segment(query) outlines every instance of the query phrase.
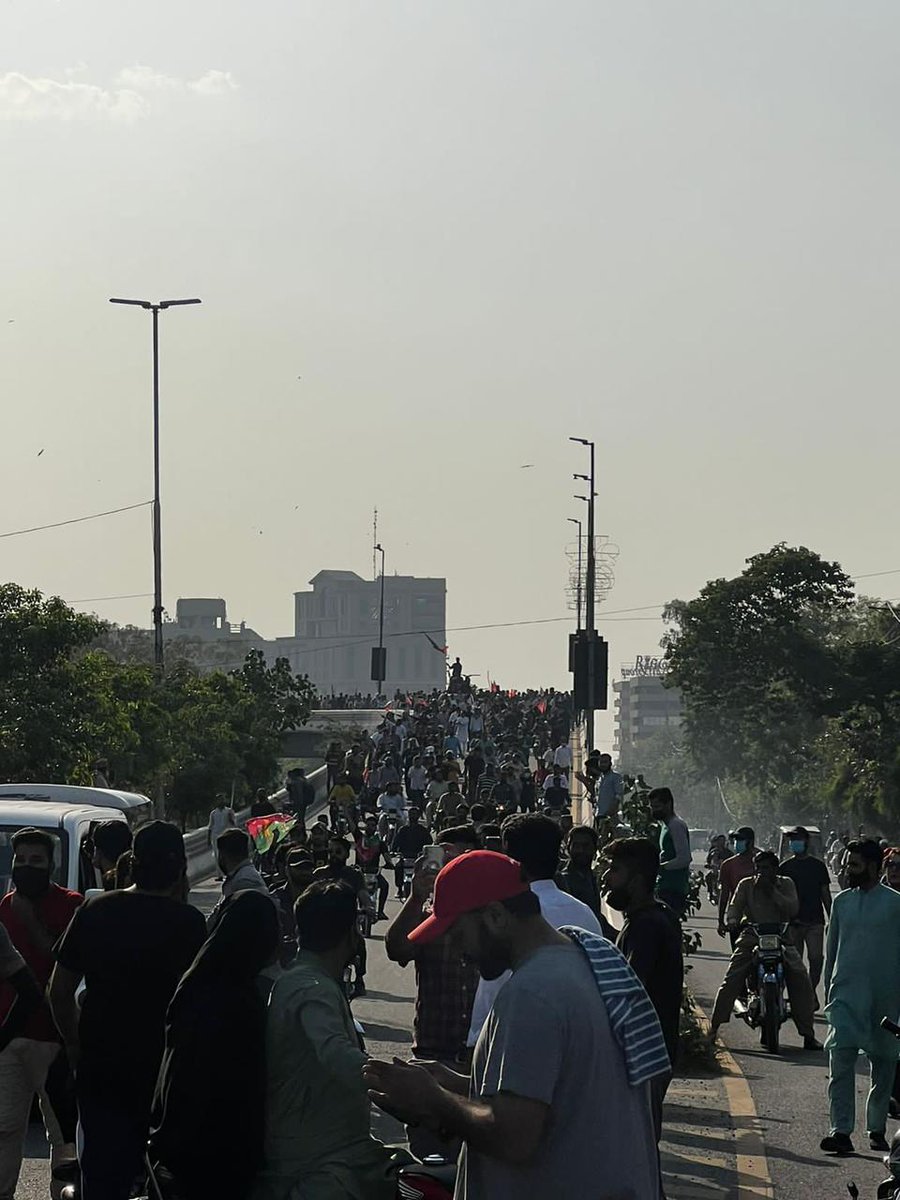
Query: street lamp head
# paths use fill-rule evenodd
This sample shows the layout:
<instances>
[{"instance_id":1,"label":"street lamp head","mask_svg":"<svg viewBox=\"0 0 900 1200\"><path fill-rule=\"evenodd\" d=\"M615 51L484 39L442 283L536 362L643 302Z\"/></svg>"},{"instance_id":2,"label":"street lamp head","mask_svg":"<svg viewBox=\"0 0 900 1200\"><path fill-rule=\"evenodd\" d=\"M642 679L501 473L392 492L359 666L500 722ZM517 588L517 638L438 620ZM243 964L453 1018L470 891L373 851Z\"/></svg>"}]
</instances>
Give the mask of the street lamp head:
<instances>
[{"instance_id":1,"label":"street lamp head","mask_svg":"<svg viewBox=\"0 0 900 1200\"><path fill-rule=\"evenodd\" d=\"M158 306L162 310L177 306L194 305L203 302L198 298L190 298L188 299L180 299L161 301Z\"/></svg>"},{"instance_id":2,"label":"street lamp head","mask_svg":"<svg viewBox=\"0 0 900 1200\"><path fill-rule=\"evenodd\" d=\"M580 500L587 502L589 502L588 497L580 495L574 495L574 498Z\"/></svg>"},{"instance_id":3,"label":"street lamp head","mask_svg":"<svg viewBox=\"0 0 900 1200\"><path fill-rule=\"evenodd\" d=\"M570 436L568 440L579 444L586 445L590 445L590 442L586 439L578 437L572 437Z\"/></svg>"},{"instance_id":4,"label":"street lamp head","mask_svg":"<svg viewBox=\"0 0 900 1200\"><path fill-rule=\"evenodd\" d=\"M568 522L574 523L580 527L581 527L582 523L581 519L575 518L567 518Z\"/></svg>"},{"instance_id":5,"label":"street lamp head","mask_svg":"<svg viewBox=\"0 0 900 1200\"><path fill-rule=\"evenodd\" d=\"M590 477L585 474L573 474L573 479L586 481L590 482Z\"/></svg>"},{"instance_id":6,"label":"street lamp head","mask_svg":"<svg viewBox=\"0 0 900 1200\"><path fill-rule=\"evenodd\" d=\"M380 544L376 544L374 548L377 551L383 554L384 554L384 550L382 546Z\"/></svg>"},{"instance_id":7,"label":"street lamp head","mask_svg":"<svg viewBox=\"0 0 900 1200\"><path fill-rule=\"evenodd\" d=\"M109 303L134 306L138 306L146 309L150 309L153 307L151 302L143 300L119 298L110 298Z\"/></svg>"}]
</instances>

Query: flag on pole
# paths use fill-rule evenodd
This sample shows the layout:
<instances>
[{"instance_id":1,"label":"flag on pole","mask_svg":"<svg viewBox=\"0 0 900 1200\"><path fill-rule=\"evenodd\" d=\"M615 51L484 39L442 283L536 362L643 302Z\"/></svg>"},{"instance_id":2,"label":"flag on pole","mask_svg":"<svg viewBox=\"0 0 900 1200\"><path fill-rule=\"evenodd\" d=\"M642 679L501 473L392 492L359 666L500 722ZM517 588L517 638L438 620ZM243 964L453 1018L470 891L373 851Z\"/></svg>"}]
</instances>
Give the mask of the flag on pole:
<instances>
[{"instance_id":1,"label":"flag on pole","mask_svg":"<svg viewBox=\"0 0 900 1200\"><path fill-rule=\"evenodd\" d=\"M439 646L437 642L427 633L423 633L423 634L436 652L446 655L448 651L448 646Z\"/></svg>"},{"instance_id":2,"label":"flag on pole","mask_svg":"<svg viewBox=\"0 0 900 1200\"><path fill-rule=\"evenodd\" d=\"M247 823L246 829L258 853L265 854L292 829L297 819L283 813L278 813L250 819Z\"/></svg>"}]
</instances>

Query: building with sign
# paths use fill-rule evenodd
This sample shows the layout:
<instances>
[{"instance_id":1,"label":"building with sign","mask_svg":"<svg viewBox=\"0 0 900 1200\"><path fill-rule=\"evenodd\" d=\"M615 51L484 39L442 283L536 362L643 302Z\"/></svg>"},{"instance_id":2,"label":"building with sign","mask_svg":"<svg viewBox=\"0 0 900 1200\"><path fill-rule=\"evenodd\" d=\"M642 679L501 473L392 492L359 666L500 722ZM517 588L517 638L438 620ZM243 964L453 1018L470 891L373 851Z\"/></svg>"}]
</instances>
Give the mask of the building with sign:
<instances>
[{"instance_id":1,"label":"building with sign","mask_svg":"<svg viewBox=\"0 0 900 1200\"><path fill-rule=\"evenodd\" d=\"M675 688L668 688L663 685L664 660L657 656L638 656L634 663L622 667L620 680L613 684L615 712L614 752L618 767L627 771L641 770L640 751L641 743L663 729L672 728L673 732L681 726L682 704L680 691Z\"/></svg>"}]
</instances>

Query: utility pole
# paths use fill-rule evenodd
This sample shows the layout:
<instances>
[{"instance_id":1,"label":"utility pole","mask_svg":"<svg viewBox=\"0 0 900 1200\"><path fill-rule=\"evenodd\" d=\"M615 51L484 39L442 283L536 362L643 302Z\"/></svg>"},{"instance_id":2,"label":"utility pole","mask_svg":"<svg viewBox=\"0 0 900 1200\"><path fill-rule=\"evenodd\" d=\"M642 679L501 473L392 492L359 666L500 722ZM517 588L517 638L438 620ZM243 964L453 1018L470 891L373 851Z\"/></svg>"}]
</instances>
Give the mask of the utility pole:
<instances>
[{"instance_id":1,"label":"utility pole","mask_svg":"<svg viewBox=\"0 0 900 1200\"><path fill-rule=\"evenodd\" d=\"M575 518L566 518L570 522L576 524L578 532L577 567L576 596L576 603L577 623L576 632L581 632L582 593L582 520Z\"/></svg>"},{"instance_id":2,"label":"utility pole","mask_svg":"<svg viewBox=\"0 0 900 1200\"><path fill-rule=\"evenodd\" d=\"M587 557L585 591L585 626L587 641L587 673L588 705L585 710L586 728L586 748L589 754L594 748L594 716L596 699L595 690L595 647L597 636L595 626L595 582L596 578L594 521L595 503L595 442L583 438L570 437L569 440L588 447L590 454L590 475L574 474L574 478L589 482L588 508Z\"/></svg>"},{"instance_id":3,"label":"utility pole","mask_svg":"<svg viewBox=\"0 0 900 1200\"><path fill-rule=\"evenodd\" d=\"M386 666L384 648L384 599L385 577L385 552L380 544L376 544L375 550L381 553L380 601L379 608L379 635L378 658L378 693L381 694L384 681Z\"/></svg>"},{"instance_id":4,"label":"utility pole","mask_svg":"<svg viewBox=\"0 0 900 1200\"><path fill-rule=\"evenodd\" d=\"M154 592L153 617L154 643L154 662L157 675L161 677L164 670L162 575L159 422L159 354L158 321L159 312L173 307L200 304L200 298L161 301L157 303L134 299L111 298L110 303L136 306L152 312L152 393L153 415L153 460L154 494L152 513Z\"/></svg>"}]
</instances>

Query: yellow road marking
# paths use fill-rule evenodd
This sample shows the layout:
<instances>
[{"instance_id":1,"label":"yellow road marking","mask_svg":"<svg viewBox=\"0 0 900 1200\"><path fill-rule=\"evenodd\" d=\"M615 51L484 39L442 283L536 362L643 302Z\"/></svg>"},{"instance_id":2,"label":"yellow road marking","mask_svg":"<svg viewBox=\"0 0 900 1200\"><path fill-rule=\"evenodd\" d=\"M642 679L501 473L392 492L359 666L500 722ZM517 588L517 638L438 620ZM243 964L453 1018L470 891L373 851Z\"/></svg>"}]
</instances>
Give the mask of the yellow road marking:
<instances>
[{"instance_id":1,"label":"yellow road marking","mask_svg":"<svg viewBox=\"0 0 900 1200\"><path fill-rule=\"evenodd\" d=\"M729 1051L722 1046L718 1050L729 1114L738 1124L735 1129L736 1144L735 1163L737 1178L736 1200L773 1200L774 1188L769 1169L763 1137L750 1087L738 1064ZM708 1029L708 1017L694 1000L695 1014L702 1025Z\"/></svg>"}]
</instances>

